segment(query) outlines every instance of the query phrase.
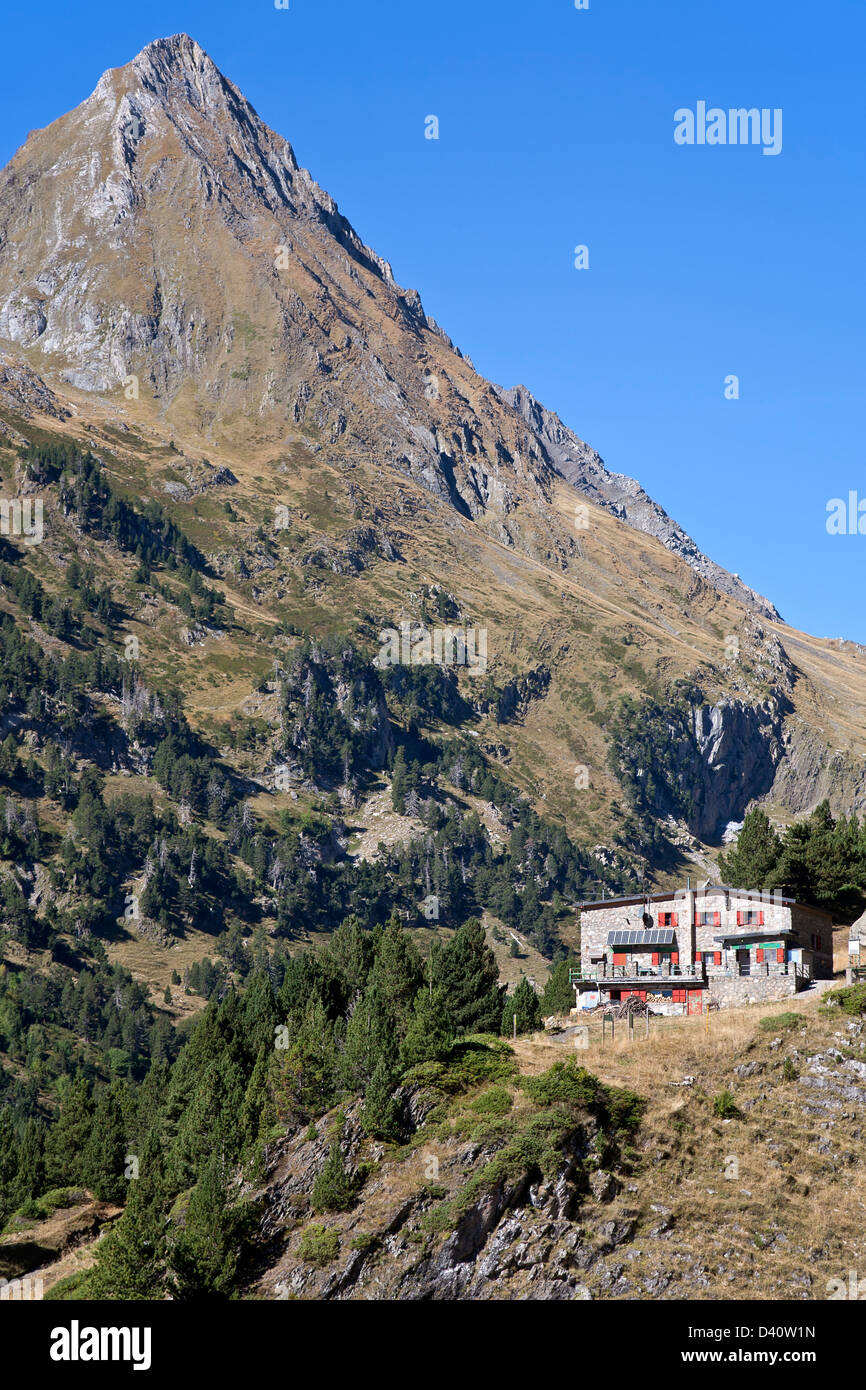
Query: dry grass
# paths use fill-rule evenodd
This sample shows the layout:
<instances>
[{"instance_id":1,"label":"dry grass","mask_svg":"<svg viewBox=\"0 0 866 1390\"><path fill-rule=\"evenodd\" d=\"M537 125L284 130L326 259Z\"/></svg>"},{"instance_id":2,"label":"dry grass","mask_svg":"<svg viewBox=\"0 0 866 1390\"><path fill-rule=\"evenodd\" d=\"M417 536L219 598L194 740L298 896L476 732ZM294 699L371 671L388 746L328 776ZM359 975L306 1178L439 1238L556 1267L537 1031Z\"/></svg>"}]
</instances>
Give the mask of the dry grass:
<instances>
[{"instance_id":1,"label":"dry grass","mask_svg":"<svg viewBox=\"0 0 866 1390\"><path fill-rule=\"evenodd\" d=\"M599 1020L589 1019L590 1045L586 1050L544 1036L516 1043L521 1071L534 1074L571 1055L607 1084L634 1090L648 1101L639 1136L636 1167L611 1212L637 1217L637 1229L628 1250L629 1279L653 1281L660 1268L684 1286L672 1282L670 1295L693 1298L826 1297L826 1282L866 1264L866 1147L857 1110L843 1101L827 1113L807 1108L814 1094L782 1071L787 1056L800 1074L809 1072L808 1057L845 1044L844 1021L822 1016L818 999L806 998L692 1018L653 1020L648 1041L638 1023L631 1043L624 1026L615 1043L602 1046ZM802 1026L773 1032L760 1029L760 1019L790 1012L802 1015ZM713 1101L723 1090L732 1093L740 1115L726 1120L715 1113ZM652 1204L670 1209L672 1232L651 1235L660 1222ZM734 1067L755 1064L752 1076L737 1076Z\"/></svg>"}]
</instances>

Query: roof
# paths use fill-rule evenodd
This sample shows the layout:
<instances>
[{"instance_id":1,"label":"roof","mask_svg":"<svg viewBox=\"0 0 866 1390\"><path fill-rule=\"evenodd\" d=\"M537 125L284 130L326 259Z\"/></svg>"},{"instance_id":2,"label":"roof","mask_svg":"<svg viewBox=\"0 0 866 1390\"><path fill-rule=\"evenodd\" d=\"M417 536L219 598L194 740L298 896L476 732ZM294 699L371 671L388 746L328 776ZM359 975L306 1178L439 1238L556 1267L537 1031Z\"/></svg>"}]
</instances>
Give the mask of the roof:
<instances>
[{"instance_id":1,"label":"roof","mask_svg":"<svg viewBox=\"0 0 866 1390\"><path fill-rule=\"evenodd\" d=\"M673 929L655 929L646 931L636 930L611 930L608 935L608 946L645 946L670 945L674 943L675 935Z\"/></svg>"},{"instance_id":2,"label":"roof","mask_svg":"<svg viewBox=\"0 0 866 1390\"><path fill-rule=\"evenodd\" d=\"M584 901L577 904L580 911L635 904L661 902L683 902L689 892L694 894L696 909L700 910L698 905L702 897L722 893L741 899L771 904L775 903L787 906L801 907L831 919L832 913L809 904L799 903L796 899L757 890L750 890L717 884L710 884L692 889L679 889L651 894L635 895ZM862 921L862 925L866 936L866 921Z\"/></svg>"},{"instance_id":3,"label":"roof","mask_svg":"<svg viewBox=\"0 0 866 1390\"><path fill-rule=\"evenodd\" d=\"M796 937L796 933L787 929L773 929L769 927L755 929L743 928L736 931L723 932L715 936L714 940L721 943L739 941L743 942L750 941L755 941L760 939L773 941L787 937L792 939Z\"/></svg>"}]
</instances>

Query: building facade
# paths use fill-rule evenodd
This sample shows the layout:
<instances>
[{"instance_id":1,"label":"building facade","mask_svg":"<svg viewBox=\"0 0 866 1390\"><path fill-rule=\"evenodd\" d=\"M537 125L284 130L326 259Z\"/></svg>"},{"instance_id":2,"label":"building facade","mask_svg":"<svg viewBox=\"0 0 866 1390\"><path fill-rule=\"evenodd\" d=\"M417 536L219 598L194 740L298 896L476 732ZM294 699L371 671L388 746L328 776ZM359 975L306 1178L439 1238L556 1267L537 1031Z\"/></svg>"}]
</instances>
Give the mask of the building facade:
<instances>
[{"instance_id":1,"label":"building facade","mask_svg":"<svg viewBox=\"0 0 866 1390\"><path fill-rule=\"evenodd\" d=\"M600 1003L619 1002L633 995L649 1002L655 1011L670 1013L701 1013L711 997L723 1005L782 998L807 986L811 979L832 978L832 917L827 913L782 896L741 890L721 885L708 885L703 888L583 903L580 908L581 946L580 967L571 972L578 1008L591 1008Z\"/></svg>"}]
</instances>

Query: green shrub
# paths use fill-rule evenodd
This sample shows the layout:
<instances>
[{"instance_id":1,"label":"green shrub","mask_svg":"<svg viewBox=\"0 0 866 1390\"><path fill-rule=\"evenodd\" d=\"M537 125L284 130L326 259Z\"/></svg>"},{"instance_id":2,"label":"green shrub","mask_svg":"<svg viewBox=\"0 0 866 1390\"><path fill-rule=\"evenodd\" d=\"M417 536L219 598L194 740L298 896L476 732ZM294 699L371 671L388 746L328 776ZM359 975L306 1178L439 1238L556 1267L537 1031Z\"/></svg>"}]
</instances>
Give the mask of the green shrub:
<instances>
[{"instance_id":1,"label":"green shrub","mask_svg":"<svg viewBox=\"0 0 866 1390\"><path fill-rule=\"evenodd\" d=\"M542 1074L536 1077L521 1078L520 1087L537 1103L544 1106L562 1103L582 1106L588 1108L595 1106L599 1102L603 1089L597 1078L578 1065L573 1059L562 1062L557 1062Z\"/></svg>"},{"instance_id":2,"label":"green shrub","mask_svg":"<svg viewBox=\"0 0 866 1390\"><path fill-rule=\"evenodd\" d=\"M829 992L824 998L824 1002L827 1013L838 1007L845 1013L854 1016L866 1015L866 983L859 983L849 987Z\"/></svg>"},{"instance_id":3,"label":"green shrub","mask_svg":"<svg viewBox=\"0 0 866 1390\"><path fill-rule=\"evenodd\" d=\"M790 1011L779 1015L765 1017L760 1020L760 1027L763 1031L774 1032L792 1029L802 1025L804 1021L802 1015Z\"/></svg>"},{"instance_id":4,"label":"green shrub","mask_svg":"<svg viewBox=\"0 0 866 1390\"><path fill-rule=\"evenodd\" d=\"M504 1116L512 1109L513 1103L512 1095L505 1087L495 1086L475 1098L471 1103L470 1108L477 1113L486 1116Z\"/></svg>"},{"instance_id":5,"label":"green shrub","mask_svg":"<svg viewBox=\"0 0 866 1390\"><path fill-rule=\"evenodd\" d=\"M298 1250L301 1258L306 1262L322 1267L336 1259L340 1250L340 1241L337 1232L332 1228L321 1225L310 1225L303 1232L300 1238Z\"/></svg>"},{"instance_id":6,"label":"green shrub","mask_svg":"<svg viewBox=\"0 0 866 1390\"><path fill-rule=\"evenodd\" d=\"M351 1240L350 1247L353 1251L358 1251L366 1253L370 1253L378 1245L379 1239L378 1234L371 1232L362 1232Z\"/></svg>"},{"instance_id":7,"label":"green shrub","mask_svg":"<svg viewBox=\"0 0 866 1390\"><path fill-rule=\"evenodd\" d=\"M86 1295L88 1270L79 1270L61 1279L44 1292L44 1301L54 1301L77 1300Z\"/></svg>"},{"instance_id":8,"label":"green shrub","mask_svg":"<svg viewBox=\"0 0 866 1390\"><path fill-rule=\"evenodd\" d=\"M787 1081L795 1081L798 1077L798 1073L791 1057L786 1057L783 1062L782 1073L783 1079Z\"/></svg>"},{"instance_id":9,"label":"green shrub","mask_svg":"<svg viewBox=\"0 0 866 1390\"><path fill-rule=\"evenodd\" d=\"M726 1089L721 1092L714 1098L713 1105L714 1113L721 1118L728 1119L739 1117L741 1113L731 1092Z\"/></svg>"},{"instance_id":10,"label":"green shrub","mask_svg":"<svg viewBox=\"0 0 866 1390\"><path fill-rule=\"evenodd\" d=\"M624 1088L605 1088L607 1109L612 1126L617 1130L633 1133L638 1127L646 1108L646 1101L634 1092Z\"/></svg>"},{"instance_id":11,"label":"green shrub","mask_svg":"<svg viewBox=\"0 0 866 1390\"><path fill-rule=\"evenodd\" d=\"M476 1088L486 1082L505 1081L517 1075L518 1065L511 1048L497 1039L483 1035L465 1038L451 1049L441 1063L426 1063L412 1069L403 1079L429 1079L446 1094L455 1094ZM426 1070L434 1066L442 1068L435 1076ZM423 1068L424 1078L418 1077Z\"/></svg>"}]
</instances>

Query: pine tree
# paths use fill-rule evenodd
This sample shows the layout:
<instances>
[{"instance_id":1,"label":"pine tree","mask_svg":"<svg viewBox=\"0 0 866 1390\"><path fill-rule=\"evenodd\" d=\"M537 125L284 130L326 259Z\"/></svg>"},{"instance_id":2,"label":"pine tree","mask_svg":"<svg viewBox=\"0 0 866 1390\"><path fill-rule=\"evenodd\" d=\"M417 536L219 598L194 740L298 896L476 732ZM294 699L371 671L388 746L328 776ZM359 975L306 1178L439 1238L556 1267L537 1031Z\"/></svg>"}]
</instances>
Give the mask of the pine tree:
<instances>
[{"instance_id":1,"label":"pine tree","mask_svg":"<svg viewBox=\"0 0 866 1390\"><path fill-rule=\"evenodd\" d=\"M522 977L514 992L506 998L502 1011L501 1032L508 1037L513 1031L515 1017L517 1021L517 1033L521 1034L533 1031L541 1024L541 1009L538 997L526 977Z\"/></svg>"},{"instance_id":2,"label":"pine tree","mask_svg":"<svg viewBox=\"0 0 866 1390\"><path fill-rule=\"evenodd\" d=\"M45 1128L42 1122L31 1118L27 1121L18 1149L19 1164L14 1188L15 1196L13 1206L34 1200L46 1190L44 1157L45 1137Z\"/></svg>"},{"instance_id":3,"label":"pine tree","mask_svg":"<svg viewBox=\"0 0 866 1390\"><path fill-rule=\"evenodd\" d=\"M408 932L404 931L397 917L392 915L377 941L375 960L369 983L370 1001L385 1017L399 1039L403 1037L410 1018L415 997L423 980L423 969L420 956Z\"/></svg>"},{"instance_id":4,"label":"pine tree","mask_svg":"<svg viewBox=\"0 0 866 1390\"><path fill-rule=\"evenodd\" d=\"M16 1204L16 1179L19 1168L19 1150L15 1135L11 1111L7 1105L0 1103L0 1230Z\"/></svg>"},{"instance_id":5,"label":"pine tree","mask_svg":"<svg viewBox=\"0 0 866 1390\"><path fill-rule=\"evenodd\" d=\"M325 954L333 967L335 973L343 982L347 1002L365 989L372 964L373 954L372 936L355 914L346 918L332 936Z\"/></svg>"},{"instance_id":6,"label":"pine tree","mask_svg":"<svg viewBox=\"0 0 866 1390\"><path fill-rule=\"evenodd\" d=\"M767 886L781 855L782 845L765 811L758 807L747 813L735 845L728 853L719 856L720 873L724 881L732 887L750 890L762 890Z\"/></svg>"},{"instance_id":7,"label":"pine tree","mask_svg":"<svg viewBox=\"0 0 866 1390\"><path fill-rule=\"evenodd\" d=\"M393 810L402 815L405 810L405 796L409 788L406 760L402 745L397 751L393 764L391 794Z\"/></svg>"},{"instance_id":8,"label":"pine tree","mask_svg":"<svg viewBox=\"0 0 866 1390\"><path fill-rule=\"evenodd\" d=\"M570 966L566 958L555 963L541 998L541 1008L543 1016L568 1014L575 1005L574 989L569 981Z\"/></svg>"},{"instance_id":9,"label":"pine tree","mask_svg":"<svg viewBox=\"0 0 866 1390\"><path fill-rule=\"evenodd\" d=\"M454 1043L455 1039L452 1016L445 990L441 985L431 990L425 986L419 991L400 1051L400 1060L403 1067L408 1068L424 1062L438 1060L446 1055Z\"/></svg>"},{"instance_id":10,"label":"pine tree","mask_svg":"<svg viewBox=\"0 0 866 1390\"><path fill-rule=\"evenodd\" d=\"M105 1201L123 1203L127 1196L127 1180L125 1176L127 1144L121 1098L120 1083L115 1082L103 1089L98 1098L91 1132L84 1151L82 1169L85 1182L96 1197Z\"/></svg>"},{"instance_id":11,"label":"pine tree","mask_svg":"<svg viewBox=\"0 0 866 1390\"><path fill-rule=\"evenodd\" d=\"M354 1093L362 1092L367 1089L382 1059L394 1056L397 1049L393 1028L373 998L366 996L357 1003L347 1024L345 1037L338 1061L340 1079L347 1090Z\"/></svg>"},{"instance_id":12,"label":"pine tree","mask_svg":"<svg viewBox=\"0 0 866 1390\"><path fill-rule=\"evenodd\" d=\"M88 1298L114 1300L149 1300L161 1297L166 1278L165 1193L160 1147L156 1139L151 1137L141 1158L138 1178L131 1180L129 1198L124 1213L97 1246L97 1264L87 1277L86 1290Z\"/></svg>"},{"instance_id":13,"label":"pine tree","mask_svg":"<svg viewBox=\"0 0 866 1390\"><path fill-rule=\"evenodd\" d=\"M443 989L454 1029L457 1033L480 1032L498 1032L502 1014L503 989L498 985L498 968L492 951L486 943L484 930L478 918L470 918L458 930L433 963L435 983Z\"/></svg>"},{"instance_id":14,"label":"pine tree","mask_svg":"<svg viewBox=\"0 0 866 1390\"><path fill-rule=\"evenodd\" d=\"M262 1046L245 1092L240 1116L241 1138L241 1156L247 1160L258 1160L258 1167L261 1167L261 1148L276 1118L268 1084L268 1075L272 1049Z\"/></svg>"},{"instance_id":15,"label":"pine tree","mask_svg":"<svg viewBox=\"0 0 866 1390\"><path fill-rule=\"evenodd\" d=\"M392 1140L400 1136L400 1108L394 1097L395 1077L392 1067L386 1058L382 1057L377 1064L365 1093L364 1105L360 1117L362 1127L365 1133L379 1139Z\"/></svg>"},{"instance_id":16,"label":"pine tree","mask_svg":"<svg viewBox=\"0 0 866 1390\"><path fill-rule=\"evenodd\" d=\"M183 1300L227 1298L233 1290L240 1257L240 1247L247 1225L247 1212L242 1208L231 1204L223 1157L214 1153L207 1162L190 1196L183 1227L175 1238L169 1257L172 1278L170 1287L174 1297Z\"/></svg>"},{"instance_id":17,"label":"pine tree","mask_svg":"<svg viewBox=\"0 0 866 1390\"><path fill-rule=\"evenodd\" d=\"M45 1156L46 1181L49 1188L69 1186L85 1182L84 1155L94 1123L94 1113L89 1084L85 1077L77 1076L48 1134Z\"/></svg>"},{"instance_id":18,"label":"pine tree","mask_svg":"<svg viewBox=\"0 0 866 1390\"><path fill-rule=\"evenodd\" d=\"M317 1176L314 1183L311 1198L312 1209L317 1213L328 1211L347 1211L354 1202L357 1183L344 1167L340 1144L336 1142L331 1144L329 1154L324 1166Z\"/></svg>"}]
</instances>

